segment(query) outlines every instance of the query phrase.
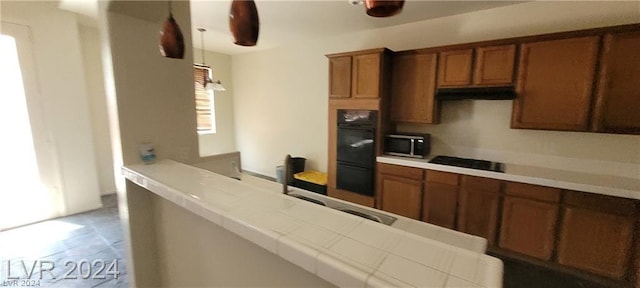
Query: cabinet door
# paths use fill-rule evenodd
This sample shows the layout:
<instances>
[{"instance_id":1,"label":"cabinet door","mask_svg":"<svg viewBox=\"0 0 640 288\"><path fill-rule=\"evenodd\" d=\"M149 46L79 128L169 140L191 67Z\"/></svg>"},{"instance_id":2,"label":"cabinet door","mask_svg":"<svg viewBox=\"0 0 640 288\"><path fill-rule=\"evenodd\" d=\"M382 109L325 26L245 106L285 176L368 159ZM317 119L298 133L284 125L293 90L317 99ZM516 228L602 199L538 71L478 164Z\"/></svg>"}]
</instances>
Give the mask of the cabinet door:
<instances>
[{"instance_id":1,"label":"cabinet door","mask_svg":"<svg viewBox=\"0 0 640 288\"><path fill-rule=\"evenodd\" d=\"M621 279L626 275L630 260L633 230L634 225L632 217L627 217L570 207L566 207L560 232L558 248L558 263L610 277Z\"/></svg>"},{"instance_id":2,"label":"cabinet door","mask_svg":"<svg viewBox=\"0 0 640 288\"><path fill-rule=\"evenodd\" d=\"M604 46L600 72L597 97L594 116L594 130L602 132L629 133L640 134L640 80L640 38L640 31L631 33L605 35Z\"/></svg>"},{"instance_id":3,"label":"cabinet door","mask_svg":"<svg viewBox=\"0 0 640 288\"><path fill-rule=\"evenodd\" d=\"M379 98L380 79L381 55L379 52L374 54L353 55L352 72L352 92L351 94L353 98Z\"/></svg>"},{"instance_id":4,"label":"cabinet door","mask_svg":"<svg viewBox=\"0 0 640 288\"><path fill-rule=\"evenodd\" d=\"M391 175L379 174L379 187L381 187L382 201L381 209L383 210L410 218L420 220L421 213L422 193L422 181L415 180Z\"/></svg>"},{"instance_id":5,"label":"cabinet door","mask_svg":"<svg viewBox=\"0 0 640 288\"><path fill-rule=\"evenodd\" d=\"M503 248L544 260L550 260L554 246L555 238L556 224L558 217L559 206L557 204L507 196L504 200L499 246Z\"/></svg>"},{"instance_id":6,"label":"cabinet door","mask_svg":"<svg viewBox=\"0 0 640 288\"><path fill-rule=\"evenodd\" d=\"M599 37L585 37L568 39L522 44L519 68L519 76L517 88L518 97L514 101L514 106L512 118L512 128L518 128L581 131L587 130L588 128L596 60L598 52Z\"/></svg>"},{"instance_id":7,"label":"cabinet door","mask_svg":"<svg viewBox=\"0 0 640 288\"><path fill-rule=\"evenodd\" d=\"M464 50L458 50L442 52L439 55L439 60L440 64L438 70L438 87L457 86L465 86L471 84L471 75L473 56L473 49L466 49Z\"/></svg>"},{"instance_id":8,"label":"cabinet door","mask_svg":"<svg viewBox=\"0 0 640 288\"><path fill-rule=\"evenodd\" d=\"M329 97L334 98L349 98L351 91L351 79L352 60L351 56L343 56L339 57L329 58Z\"/></svg>"},{"instance_id":9,"label":"cabinet door","mask_svg":"<svg viewBox=\"0 0 640 288\"><path fill-rule=\"evenodd\" d=\"M437 56L434 52L430 54L420 54L398 55L393 58L392 86L391 121L404 122L425 123L429 124L436 123L436 102L434 97L435 85Z\"/></svg>"},{"instance_id":10,"label":"cabinet door","mask_svg":"<svg viewBox=\"0 0 640 288\"><path fill-rule=\"evenodd\" d=\"M494 246L498 219L500 180L468 176L462 176L462 183L460 188L459 199L458 218L457 223L459 231L486 238L489 246Z\"/></svg>"},{"instance_id":11,"label":"cabinet door","mask_svg":"<svg viewBox=\"0 0 640 288\"><path fill-rule=\"evenodd\" d=\"M503 46L481 47L476 49L476 62L474 72L474 85L508 85L513 83L513 79L515 59L516 47L515 45L507 45Z\"/></svg>"},{"instance_id":12,"label":"cabinet door","mask_svg":"<svg viewBox=\"0 0 640 288\"><path fill-rule=\"evenodd\" d=\"M450 229L456 229L456 216L458 200L458 186L432 182L425 182L424 187L423 207L422 216L422 221Z\"/></svg>"}]
</instances>

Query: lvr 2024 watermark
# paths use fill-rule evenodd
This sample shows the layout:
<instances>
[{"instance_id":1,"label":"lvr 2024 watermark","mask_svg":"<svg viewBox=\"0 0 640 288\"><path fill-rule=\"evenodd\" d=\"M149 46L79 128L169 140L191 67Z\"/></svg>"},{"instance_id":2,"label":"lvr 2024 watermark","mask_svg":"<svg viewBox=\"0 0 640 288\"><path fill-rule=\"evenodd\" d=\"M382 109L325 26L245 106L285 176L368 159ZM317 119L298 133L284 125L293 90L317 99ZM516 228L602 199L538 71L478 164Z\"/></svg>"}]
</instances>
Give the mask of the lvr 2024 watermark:
<instances>
[{"instance_id":1,"label":"lvr 2024 watermark","mask_svg":"<svg viewBox=\"0 0 640 288\"><path fill-rule=\"evenodd\" d=\"M43 280L68 279L107 279L107 277L111 277L115 279L121 274L118 268L118 259L107 261L101 259L97 259L93 261L84 260L74 261L69 260L65 261L63 267L56 267L56 262L49 260L8 260L0 263L0 265L5 265L6 275L0 275L0 286L40 286L34 281Z\"/></svg>"}]
</instances>

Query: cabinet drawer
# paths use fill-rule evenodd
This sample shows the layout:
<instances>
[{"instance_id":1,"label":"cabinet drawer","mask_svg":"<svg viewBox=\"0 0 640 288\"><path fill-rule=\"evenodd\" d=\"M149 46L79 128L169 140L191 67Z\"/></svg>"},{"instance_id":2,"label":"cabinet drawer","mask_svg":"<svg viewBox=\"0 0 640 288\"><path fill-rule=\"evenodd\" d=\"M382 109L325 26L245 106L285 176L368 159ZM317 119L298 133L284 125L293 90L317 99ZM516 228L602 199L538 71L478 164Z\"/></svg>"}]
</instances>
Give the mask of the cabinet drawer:
<instances>
[{"instance_id":1,"label":"cabinet drawer","mask_svg":"<svg viewBox=\"0 0 640 288\"><path fill-rule=\"evenodd\" d=\"M501 181L496 179L487 178L463 175L462 177L462 187L466 189L472 188L474 190L481 190L486 192L499 193L500 189Z\"/></svg>"},{"instance_id":2,"label":"cabinet drawer","mask_svg":"<svg viewBox=\"0 0 640 288\"><path fill-rule=\"evenodd\" d=\"M387 164L379 163L377 165L378 173L390 175L394 175L415 180L421 181L423 178L423 169L403 166Z\"/></svg>"},{"instance_id":3,"label":"cabinet drawer","mask_svg":"<svg viewBox=\"0 0 640 288\"><path fill-rule=\"evenodd\" d=\"M425 177L427 182L432 182L451 185L457 186L459 183L459 174L444 172L429 170L425 170Z\"/></svg>"},{"instance_id":4,"label":"cabinet drawer","mask_svg":"<svg viewBox=\"0 0 640 288\"><path fill-rule=\"evenodd\" d=\"M511 182L507 182L505 186L505 194L508 195L549 202L558 203L560 199L561 189L542 186L520 183Z\"/></svg>"},{"instance_id":5,"label":"cabinet drawer","mask_svg":"<svg viewBox=\"0 0 640 288\"><path fill-rule=\"evenodd\" d=\"M637 210L638 204L637 200L601 195L572 191L566 191L564 203L570 205L592 210L621 215L630 216L635 214Z\"/></svg>"}]
</instances>

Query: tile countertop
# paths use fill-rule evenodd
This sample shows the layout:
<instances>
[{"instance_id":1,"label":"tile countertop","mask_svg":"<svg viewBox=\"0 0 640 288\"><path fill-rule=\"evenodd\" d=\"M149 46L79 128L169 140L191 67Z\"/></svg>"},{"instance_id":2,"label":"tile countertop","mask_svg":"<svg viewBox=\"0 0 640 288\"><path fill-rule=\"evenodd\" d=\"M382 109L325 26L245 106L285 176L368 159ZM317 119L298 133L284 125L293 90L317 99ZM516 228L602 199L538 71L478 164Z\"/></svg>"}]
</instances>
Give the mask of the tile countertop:
<instances>
[{"instance_id":1,"label":"tile countertop","mask_svg":"<svg viewBox=\"0 0 640 288\"><path fill-rule=\"evenodd\" d=\"M638 179L608 175L601 175L531 166L504 163L504 173L428 163L428 159L416 159L393 156L378 156L376 162L447 172L511 181L578 191L635 199L640 199L640 175Z\"/></svg>"},{"instance_id":2,"label":"tile countertop","mask_svg":"<svg viewBox=\"0 0 640 288\"><path fill-rule=\"evenodd\" d=\"M163 160L151 165L131 165L121 169L126 178L162 197L236 234L310 272L338 286L377 287L397 287L402 286L425 287L502 287L503 265L499 259L403 231L358 217L270 191L265 185L258 185L243 181L239 181L204 170L169 160Z\"/></svg>"}]
</instances>

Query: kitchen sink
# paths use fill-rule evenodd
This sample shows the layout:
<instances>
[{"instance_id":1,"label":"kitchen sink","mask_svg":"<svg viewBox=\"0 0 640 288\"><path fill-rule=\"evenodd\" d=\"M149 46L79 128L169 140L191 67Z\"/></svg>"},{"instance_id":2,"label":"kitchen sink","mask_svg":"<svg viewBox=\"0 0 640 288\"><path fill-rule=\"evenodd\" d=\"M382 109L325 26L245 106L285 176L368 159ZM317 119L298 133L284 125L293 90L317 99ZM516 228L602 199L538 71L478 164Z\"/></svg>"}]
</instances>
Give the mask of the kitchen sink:
<instances>
[{"instance_id":1,"label":"kitchen sink","mask_svg":"<svg viewBox=\"0 0 640 288\"><path fill-rule=\"evenodd\" d=\"M363 218L368 220L377 222L382 224L389 225L393 224L397 218L391 216L350 205L346 203L335 201L319 195L303 195L293 191L293 193L286 194L295 198L313 203L319 205L325 206L336 210Z\"/></svg>"}]
</instances>

